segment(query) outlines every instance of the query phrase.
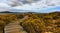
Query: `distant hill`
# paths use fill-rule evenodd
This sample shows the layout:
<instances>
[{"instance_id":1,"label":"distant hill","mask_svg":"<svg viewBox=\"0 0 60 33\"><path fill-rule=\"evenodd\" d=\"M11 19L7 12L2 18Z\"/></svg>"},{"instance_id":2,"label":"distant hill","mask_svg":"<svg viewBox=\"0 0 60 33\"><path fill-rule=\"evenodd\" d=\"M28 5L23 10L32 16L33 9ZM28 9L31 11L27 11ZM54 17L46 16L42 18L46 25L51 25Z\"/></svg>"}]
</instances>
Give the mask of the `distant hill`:
<instances>
[{"instance_id":1,"label":"distant hill","mask_svg":"<svg viewBox=\"0 0 60 33\"><path fill-rule=\"evenodd\" d=\"M1 13L19 13L24 14L22 13L31 14L36 14L34 13L41 14L48 14L50 13L45 13L33 12L14 12L6 11L2 11L4 12L0 12ZM59 11L55 11L57 12L49 12L52 13L60 13Z\"/></svg>"},{"instance_id":2,"label":"distant hill","mask_svg":"<svg viewBox=\"0 0 60 33\"><path fill-rule=\"evenodd\" d=\"M14 12L4 11L2 12L0 12L1 13L12 13Z\"/></svg>"}]
</instances>

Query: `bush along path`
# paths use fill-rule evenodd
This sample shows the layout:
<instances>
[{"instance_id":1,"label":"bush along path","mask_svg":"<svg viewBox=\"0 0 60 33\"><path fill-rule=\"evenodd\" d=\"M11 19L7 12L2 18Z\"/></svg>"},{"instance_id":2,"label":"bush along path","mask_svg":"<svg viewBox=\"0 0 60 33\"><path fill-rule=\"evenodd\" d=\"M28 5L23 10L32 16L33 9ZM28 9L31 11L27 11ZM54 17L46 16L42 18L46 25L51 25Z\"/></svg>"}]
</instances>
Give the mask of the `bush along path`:
<instances>
[{"instance_id":1,"label":"bush along path","mask_svg":"<svg viewBox=\"0 0 60 33\"><path fill-rule=\"evenodd\" d=\"M7 24L4 29L4 32L7 33L28 33L25 31L24 30L22 26L20 26L20 22L22 22L27 19L28 19L28 16L25 16L24 18L11 23Z\"/></svg>"}]
</instances>

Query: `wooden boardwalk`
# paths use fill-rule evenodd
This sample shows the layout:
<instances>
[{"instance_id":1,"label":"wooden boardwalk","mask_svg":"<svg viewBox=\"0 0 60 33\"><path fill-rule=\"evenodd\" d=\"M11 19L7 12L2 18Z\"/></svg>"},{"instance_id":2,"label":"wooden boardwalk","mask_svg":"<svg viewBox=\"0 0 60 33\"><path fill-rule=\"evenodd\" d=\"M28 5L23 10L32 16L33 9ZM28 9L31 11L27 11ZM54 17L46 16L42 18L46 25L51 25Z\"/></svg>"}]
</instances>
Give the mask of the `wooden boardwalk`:
<instances>
[{"instance_id":1,"label":"wooden boardwalk","mask_svg":"<svg viewBox=\"0 0 60 33\"><path fill-rule=\"evenodd\" d=\"M28 18L28 16L23 17L25 18L19 20L12 23L7 24L4 29L4 32L7 33L26 33L28 32L24 31L23 27L18 24Z\"/></svg>"}]
</instances>

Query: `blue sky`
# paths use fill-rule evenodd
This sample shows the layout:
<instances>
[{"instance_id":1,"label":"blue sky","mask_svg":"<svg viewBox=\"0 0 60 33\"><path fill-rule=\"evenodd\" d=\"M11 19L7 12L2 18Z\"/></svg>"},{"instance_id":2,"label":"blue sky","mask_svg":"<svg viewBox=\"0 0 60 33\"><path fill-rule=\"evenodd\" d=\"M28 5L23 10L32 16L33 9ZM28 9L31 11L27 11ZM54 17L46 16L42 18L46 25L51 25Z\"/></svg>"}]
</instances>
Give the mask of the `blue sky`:
<instances>
[{"instance_id":1,"label":"blue sky","mask_svg":"<svg viewBox=\"0 0 60 33\"><path fill-rule=\"evenodd\" d=\"M41 10L39 11L42 13L47 13L51 12L60 11L60 6L56 6L56 7L49 8Z\"/></svg>"},{"instance_id":2,"label":"blue sky","mask_svg":"<svg viewBox=\"0 0 60 33\"><path fill-rule=\"evenodd\" d=\"M0 0L0 12L5 11L18 12L36 12L43 13L47 13L51 12L60 11L60 0Z\"/></svg>"}]
</instances>

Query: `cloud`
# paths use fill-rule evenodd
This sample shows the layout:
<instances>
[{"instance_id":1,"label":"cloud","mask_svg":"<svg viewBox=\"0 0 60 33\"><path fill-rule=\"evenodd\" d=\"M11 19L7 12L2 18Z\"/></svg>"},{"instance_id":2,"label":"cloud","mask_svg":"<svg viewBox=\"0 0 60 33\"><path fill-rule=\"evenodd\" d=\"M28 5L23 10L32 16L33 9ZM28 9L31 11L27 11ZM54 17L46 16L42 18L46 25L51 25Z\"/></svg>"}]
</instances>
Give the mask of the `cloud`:
<instances>
[{"instance_id":1,"label":"cloud","mask_svg":"<svg viewBox=\"0 0 60 33\"><path fill-rule=\"evenodd\" d=\"M9 7L11 6L8 6L8 5L4 3L0 3L0 12L5 11L9 11Z\"/></svg>"},{"instance_id":2,"label":"cloud","mask_svg":"<svg viewBox=\"0 0 60 33\"><path fill-rule=\"evenodd\" d=\"M30 10L30 9L42 9L42 8L48 8L48 7L60 6L59 2L60 3L60 0L39 0L38 2L37 0L20 0L20 1L16 1L17 3L15 3L16 6L16 8L20 8L20 9L27 9L27 10ZM21 4L21 5L17 6L17 3L19 4ZM14 3L12 3L14 5ZM11 1L11 0L10 0ZM37 1L37 2L36 2ZM22 6L21 6L22 5Z\"/></svg>"},{"instance_id":3,"label":"cloud","mask_svg":"<svg viewBox=\"0 0 60 33\"><path fill-rule=\"evenodd\" d=\"M46 3L48 6L53 6L60 5L60 0L47 0Z\"/></svg>"},{"instance_id":4,"label":"cloud","mask_svg":"<svg viewBox=\"0 0 60 33\"><path fill-rule=\"evenodd\" d=\"M19 6L26 4L30 4L35 3L38 4L36 3L40 4L42 7L42 4L49 6L53 6L60 5L60 0L7 0L7 4L11 5L12 6L16 6L21 5ZM39 2L40 3L38 3L38 2Z\"/></svg>"},{"instance_id":5,"label":"cloud","mask_svg":"<svg viewBox=\"0 0 60 33\"><path fill-rule=\"evenodd\" d=\"M7 0L7 4L11 5L12 6L16 6L20 5L20 6L24 4L29 4L39 1L37 0Z\"/></svg>"},{"instance_id":6,"label":"cloud","mask_svg":"<svg viewBox=\"0 0 60 33\"><path fill-rule=\"evenodd\" d=\"M4 8L12 10L10 9L17 9L17 10L19 9L22 10L20 9L24 10L28 10L36 12L35 11L37 12L37 10L41 10L51 8L58 6L60 6L60 0L5 0L3 1L4 5L3 7L2 5L2 10ZM1 5L0 4L0 6L1 6ZM7 6L8 6L8 7L7 8Z\"/></svg>"}]
</instances>

